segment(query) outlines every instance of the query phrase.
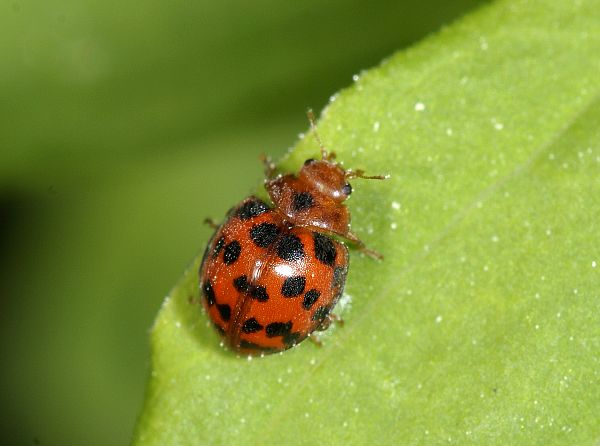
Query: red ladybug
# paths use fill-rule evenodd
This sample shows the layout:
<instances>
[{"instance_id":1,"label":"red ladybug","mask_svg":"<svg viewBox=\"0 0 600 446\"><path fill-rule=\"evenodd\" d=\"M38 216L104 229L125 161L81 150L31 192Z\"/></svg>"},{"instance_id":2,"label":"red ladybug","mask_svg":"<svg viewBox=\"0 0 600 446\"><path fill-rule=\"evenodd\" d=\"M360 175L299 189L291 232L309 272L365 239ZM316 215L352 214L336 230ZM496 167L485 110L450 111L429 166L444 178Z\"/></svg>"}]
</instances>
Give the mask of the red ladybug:
<instances>
[{"instance_id":1,"label":"red ladybug","mask_svg":"<svg viewBox=\"0 0 600 446\"><path fill-rule=\"evenodd\" d=\"M375 258L382 258L379 254L367 248L350 229L350 212L343 203L353 191L348 179L354 178L383 179L383 176L365 176L362 171L346 170L333 161L334 154L326 151L317 135L313 116L309 110L308 116L315 135L321 147L321 160L307 159L297 176L293 174L274 176L274 166L265 159L266 173L265 187L273 203L273 208L253 195L229 211L225 222L217 228L205 251L200 270L200 284L203 304L213 324L233 350L250 355L278 352L294 346L309 336L313 331L327 329L331 320L331 312L343 292L348 268L349 257L347 247L329 235L339 236L355 244L363 252Z\"/></svg>"}]
</instances>

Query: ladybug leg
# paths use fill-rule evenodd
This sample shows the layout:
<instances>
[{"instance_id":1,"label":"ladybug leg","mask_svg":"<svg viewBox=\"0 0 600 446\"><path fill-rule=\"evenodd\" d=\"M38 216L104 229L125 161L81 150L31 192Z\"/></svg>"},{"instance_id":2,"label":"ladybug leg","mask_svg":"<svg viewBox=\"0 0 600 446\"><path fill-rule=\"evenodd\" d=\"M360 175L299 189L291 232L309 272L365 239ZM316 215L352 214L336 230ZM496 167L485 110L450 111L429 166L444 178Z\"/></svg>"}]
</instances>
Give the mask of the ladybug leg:
<instances>
[{"instance_id":1,"label":"ladybug leg","mask_svg":"<svg viewBox=\"0 0 600 446\"><path fill-rule=\"evenodd\" d=\"M344 325L344 321L340 316L336 314L331 313L328 315L328 319L329 318L340 326L342 326Z\"/></svg>"},{"instance_id":2,"label":"ladybug leg","mask_svg":"<svg viewBox=\"0 0 600 446\"><path fill-rule=\"evenodd\" d=\"M319 332L326 331L330 326L332 322L334 322L343 327L344 322L342 318L335 314L329 313L326 317L322 319L319 325L315 328L315 332ZM309 337L311 341L318 347L322 347L323 343L319 336L315 335L314 331Z\"/></svg>"},{"instance_id":3,"label":"ladybug leg","mask_svg":"<svg viewBox=\"0 0 600 446\"><path fill-rule=\"evenodd\" d=\"M356 245L358 250L368 256L376 260L383 260L383 255L378 252L367 247L355 234L350 231L349 230L345 237Z\"/></svg>"},{"instance_id":4,"label":"ladybug leg","mask_svg":"<svg viewBox=\"0 0 600 446\"><path fill-rule=\"evenodd\" d=\"M318 336L312 335L309 336L310 341L318 347L322 347L323 344L321 340Z\"/></svg>"},{"instance_id":5,"label":"ladybug leg","mask_svg":"<svg viewBox=\"0 0 600 446\"><path fill-rule=\"evenodd\" d=\"M275 176L276 167L271 158L263 153L259 157L263 164L266 179L269 180L273 179Z\"/></svg>"},{"instance_id":6,"label":"ladybug leg","mask_svg":"<svg viewBox=\"0 0 600 446\"><path fill-rule=\"evenodd\" d=\"M216 229L220 226L211 218L205 218L204 223L205 224L206 224L210 227L214 229Z\"/></svg>"},{"instance_id":7,"label":"ladybug leg","mask_svg":"<svg viewBox=\"0 0 600 446\"><path fill-rule=\"evenodd\" d=\"M318 331L326 331L329 327L331 324L332 319L331 319L328 314L326 317L322 319L319 325L320 326L317 326L315 330Z\"/></svg>"},{"instance_id":8,"label":"ladybug leg","mask_svg":"<svg viewBox=\"0 0 600 446\"><path fill-rule=\"evenodd\" d=\"M334 322L341 326L343 326L344 322L342 318L339 316L335 314L331 313L329 313L320 323L315 330L318 331L326 331L330 326L332 322Z\"/></svg>"}]
</instances>

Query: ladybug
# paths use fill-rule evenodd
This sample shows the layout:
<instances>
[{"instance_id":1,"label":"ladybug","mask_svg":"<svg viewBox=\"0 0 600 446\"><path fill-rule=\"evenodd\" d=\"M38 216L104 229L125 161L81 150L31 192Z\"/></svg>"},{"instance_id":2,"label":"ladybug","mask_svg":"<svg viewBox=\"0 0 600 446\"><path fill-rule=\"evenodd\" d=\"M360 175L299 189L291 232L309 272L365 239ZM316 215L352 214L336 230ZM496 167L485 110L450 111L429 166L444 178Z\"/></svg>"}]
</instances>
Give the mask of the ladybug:
<instances>
[{"instance_id":1,"label":"ladybug","mask_svg":"<svg viewBox=\"0 0 600 446\"><path fill-rule=\"evenodd\" d=\"M307 159L298 174L275 175L275 166L264 157L266 175L265 186L273 206L254 196L250 196L228 212L225 222L221 226L213 225L217 230L207 245L200 269L200 286L203 305L209 317L230 348L241 353L251 355L279 352L294 346L308 337L313 331L326 329L334 317L330 313L343 293L349 262L347 246L331 236L338 236L355 244L359 250L376 259L382 259L381 255L367 248L350 229L350 212L343 203L352 193L350 178L384 179L384 176L365 176L362 170L346 170L333 160L335 156L324 148L317 133L313 115L309 110L308 115L313 132L321 149L321 159Z\"/></svg>"}]
</instances>

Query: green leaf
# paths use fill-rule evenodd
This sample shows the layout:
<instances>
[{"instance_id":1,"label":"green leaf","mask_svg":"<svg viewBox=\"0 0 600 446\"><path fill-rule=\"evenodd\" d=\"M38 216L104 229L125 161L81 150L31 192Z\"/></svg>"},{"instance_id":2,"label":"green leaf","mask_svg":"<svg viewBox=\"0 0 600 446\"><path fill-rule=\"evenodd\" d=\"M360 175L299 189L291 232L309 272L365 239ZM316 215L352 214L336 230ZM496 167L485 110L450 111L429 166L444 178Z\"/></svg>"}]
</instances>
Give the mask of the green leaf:
<instances>
[{"instance_id":1,"label":"green leaf","mask_svg":"<svg viewBox=\"0 0 600 446\"><path fill-rule=\"evenodd\" d=\"M283 354L247 360L222 349L198 304L197 259L164 303L152 332L152 371L145 406L136 431L135 444L442 444L596 444L600 438L600 224L600 1L501 1L468 17L408 51L397 54L334 98L319 125L320 136L346 166L392 175L386 182L356 180L350 205L354 229L370 246L386 255L382 263L353 252L342 314L346 324L326 332L321 349L308 341ZM296 170L304 159L318 154L314 139L304 138L281 167Z\"/></svg>"}]
</instances>

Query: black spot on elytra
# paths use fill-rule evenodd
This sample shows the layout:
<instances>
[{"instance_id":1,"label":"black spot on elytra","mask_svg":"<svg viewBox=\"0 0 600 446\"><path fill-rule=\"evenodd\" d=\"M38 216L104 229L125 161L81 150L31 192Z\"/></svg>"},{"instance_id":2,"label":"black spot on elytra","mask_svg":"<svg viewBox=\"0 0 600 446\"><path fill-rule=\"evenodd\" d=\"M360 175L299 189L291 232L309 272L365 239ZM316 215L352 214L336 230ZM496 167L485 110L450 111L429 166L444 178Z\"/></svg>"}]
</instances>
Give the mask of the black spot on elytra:
<instances>
[{"instance_id":1,"label":"black spot on elytra","mask_svg":"<svg viewBox=\"0 0 600 446\"><path fill-rule=\"evenodd\" d=\"M310 159L305 160L304 165L308 165L315 161L315 159L314 158L310 158Z\"/></svg>"},{"instance_id":2,"label":"black spot on elytra","mask_svg":"<svg viewBox=\"0 0 600 446\"><path fill-rule=\"evenodd\" d=\"M257 332L263 329L263 326L254 318L250 318L245 321L242 327L243 332L248 334Z\"/></svg>"},{"instance_id":3,"label":"black spot on elytra","mask_svg":"<svg viewBox=\"0 0 600 446\"><path fill-rule=\"evenodd\" d=\"M312 317L311 319L314 321L320 321L324 319L324 318L328 316L331 310L329 307L324 306L320 306L315 312Z\"/></svg>"},{"instance_id":4,"label":"black spot on elytra","mask_svg":"<svg viewBox=\"0 0 600 446\"><path fill-rule=\"evenodd\" d=\"M328 317L326 317L322 319L315 328L316 331L326 331L329 327L331 324L331 319Z\"/></svg>"},{"instance_id":5,"label":"black spot on elytra","mask_svg":"<svg viewBox=\"0 0 600 446\"><path fill-rule=\"evenodd\" d=\"M318 290L314 289L310 289L304 296L303 302L302 304L304 308L304 309L309 310L320 296L321 293Z\"/></svg>"},{"instance_id":6,"label":"black spot on elytra","mask_svg":"<svg viewBox=\"0 0 600 446\"><path fill-rule=\"evenodd\" d=\"M261 302L266 302L269 298L265 287L263 286L251 286L250 289L250 294L252 298L257 300Z\"/></svg>"},{"instance_id":7,"label":"black spot on elytra","mask_svg":"<svg viewBox=\"0 0 600 446\"><path fill-rule=\"evenodd\" d=\"M211 306L215 304L215 294L211 283L208 279L204 284L202 288L203 294L209 306Z\"/></svg>"},{"instance_id":8,"label":"black spot on elytra","mask_svg":"<svg viewBox=\"0 0 600 446\"><path fill-rule=\"evenodd\" d=\"M267 222L253 226L250 231L250 236L253 242L258 246L263 248L267 247L274 242L278 235L279 231L278 226L272 223L265 223Z\"/></svg>"},{"instance_id":9,"label":"black spot on elytra","mask_svg":"<svg viewBox=\"0 0 600 446\"><path fill-rule=\"evenodd\" d=\"M297 345L295 344L299 343L301 337L301 333L299 332L291 332L293 333L288 333L283 336L283 342L287 347L291 347Z\"/></svg>"},{"instance_id":10,"label":"black spot on elytra","mask_svg":"<svg viewBox=\"0 0 600 446\"><path fill-rule=\"evenodd\" d=\"M244 340L241 340L238 345L239 349L254 350L259 351L267 353L271 353L279 351L278 349L269 347L264 347L255 343Z\"/></svg>"},{"instance_id":11,"label":"black spot on elytra","mask_svg":"<svg viewBox=\"0 0 600 446\"><path fill-rule=\"evenodd\" d=\"M233 241L226 245L224 249L223 259L225 264L229 265L235 262L238 258L241 252L241 245L237 240L233 240Z\"/></svg>"},{"instance_id":12,"label":"black spot on elytra","mask_svg":"<svg viewBox=\"0 0 600 446\"><path fill-rule=\"evenodd\" d=\"M269 209L267 205L262 201L257 199L253 199L245 202L238 210L237 213L240 219L245 220L255 217L265 212Z\"/></svg>"},{"instance_id":13,"label":"black spot on elytra","mask_svg":"<svg viewBox=\"0 0 600 446\"><path fill-rule=\"evenodd\" d=\"M299 237L292 234L287 234L281 237L277 243L277 248L276 248L278 256L284 260L291 261L296 261L301 259L304 255L304 247Z\"/></svg>"},{"instance_id":14,"label":"black spot on elytra","mask_svg":"<svg viewBox=\"0 0 600 446\"><path fill-rule=\"evenodd\" d=\"M346 267L340 266L336 266L334 270L333 276L332 285L331 284L332 289L343 287L346 278L347 272L347 271Z\"/></svg>"},{"instance_id":15,"label":"black spot on elytra","mask_svg":"<svg viewBox=\"0 0 600 446\"><path fill-rule=\"evenodd\" d=\"M239 344L239 347L244 349L261 350L262 350L262 347L259 345L245 340L241 340Z\"/></svg>"},{"instance_id":16,"label":"black spot on elytra","mask_svg":"<svg viewBox=\"0 0 600 446\"><path fill-rule=\"evenodd\" d=\"M226 322L230 320L231 314L231 307L227 304L217 304L217 308L222 320Z\"/></svg>"},{"instance_id":17,"label":"black spot on elytra","mask_svg":"<svg viewBox=\"0 0 600 446\"><path fill-rule=\"evenodd\" d=\"M301 193L294 192L292 199L293 200L292 205L293 210L297 212L303 211L309 209L315 205L313 195L308 192L299 192Z\"/></svg>"},{"instance_id":18,"label":"black spot on elytra","mask_svg":"<svg viewBox=\"0 0 600 446\"><path fill-rule=\"evenodd\" d=\"M315 255L319 261L329 266L333 266L337 255L337 252L333 240L329 237L319 233L313 232Z\"/></svg>"},{"instance_id":19,"label":"black spot on elytra","mask_svg":"<svg viewBox=\"0 0 600 446\"><path fill-rule=\"evenodd\" d=\"M233 284L236 290L240 292L244 292L248 290L249 286L246 275L243 275L238 277L233 280Z\"/></svg>"},{"instance_id":20,"label":"black spot on elytra","mask_svg":"<svg viewBox=\"0 0 600 446\"><path fill-rule=\"evenodd\" d=\"M303 276L295 276L286 278L282 286L281 292L284 297L294 297L299 295L303 293L306 283L306 278Z\"/></svg>"},{"instance_id":21,"label":"black spot on elytra","mask_svg":"<svg viewBox=\"0 0 600 446\"><path fill-rule=\"evenodd\" d=\"M225 243L225 241L224 237L220 237L218 241L216 243L213 250L212 257L215 258L218 256Z\"/></svg>"},{"instance_id":22,"label":"black spot on elytra","mask_svg":"<svg viewBox=\"0 0 600 446\"><path fill-rule=\"evenodd\" d=\"M285 323L281 322L274 322L267 325L265 329L267 337L285 336L290 333L292 327L292 323L293 322L289 321Z\"/></svg>"}]
</instances>

